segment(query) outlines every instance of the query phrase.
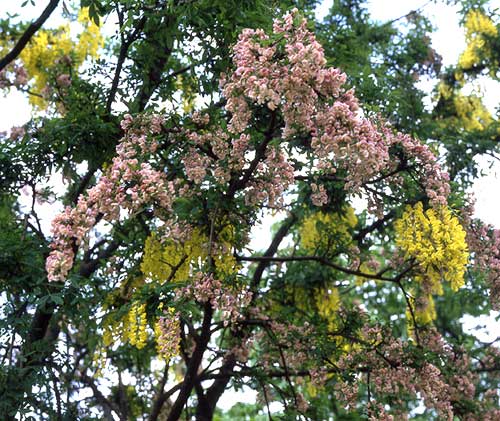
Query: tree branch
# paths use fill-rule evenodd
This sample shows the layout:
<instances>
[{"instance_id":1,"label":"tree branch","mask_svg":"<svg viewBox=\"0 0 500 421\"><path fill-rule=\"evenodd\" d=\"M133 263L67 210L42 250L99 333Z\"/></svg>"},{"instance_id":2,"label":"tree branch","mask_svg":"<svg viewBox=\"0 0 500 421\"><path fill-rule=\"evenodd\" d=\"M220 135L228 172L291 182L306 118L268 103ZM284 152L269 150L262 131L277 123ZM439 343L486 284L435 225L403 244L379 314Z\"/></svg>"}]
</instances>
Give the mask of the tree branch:
<instances>
[{"instance_id":1,"label":"tree branch","mask_svg":"<svg viewBox=\"0 0 500 421\"><path fill-rule=\"evenodd\" d=\"M210 301L205 304L204 315L199 340L192 355L181 387L177 398L173 405L168 417L166 421L178 421L181 415L183 408L189 397L197 379L198 370L202 361L203 355L210 339L210 329L213 311Z\"/></svg>"},{"instance_id":2,"label":"tree branch","mask_svg":"<svg viewBox=\"0 0 500 421\"><path fill-rule=\"evenodd\" d=\"M84 373L83 372L80 376L81 381L88 386L92 390L94 397L99 405L102 407L105 418L110 421L114 421L114 416L113 418L112 411L113 411L120 416L120 412L119 409L115 403L107 399L98 388L93 379Z\"/></svg>"},{"instance_id":3,"label":"tree branch","mask_svg":"<svg viewBox=\"0 0 500 421\"><path fill-rule=\"evenodd\" d=\"M35 33L39 30L55 9L60 1L58 0L51 0L46 8L42 13L38 19L31 24L29 26L18 41L11 51L0 60L0 71L17 58L27 44Z\"/></svg>"},{"instance_id":4,"label":"tree branch","mask_svg":"<svg viewBox=\"0 0 500 421\"><path fill-rule=\"evenodd\" d=\"M351 275L362 277L367 279L371 279L392 282L396 282L395 279L382 276L378 274L371 274L343 267L334 263L327 259L319 256L290 256L276 257L263 255L265 256L239 256L236 258L240 261L269 262L284 262L307 261L313 261Z\"/></svg>"},{"instance_id":5,"label":"tree branch","mask_svg":"<svg viewBox=\"0 0 500 421\"><path fill-rule=\"evenodd\" d=\"M120 49L111 88L109 94L106 105L106 113L109 115L111 112L111 108L118 90L120 78L121 71L126 58L128 50L133 42L138 38L139 33L144 27L146 20L145 14L136 25L134 30L132 34L126 39L122 36ZM123 19L120 12L118 11L121 27L123 26Z\"/></svg>"},{"instance_id":6,"label":"tree branch","mask_svg":"<svg viewBox=\"0 0 500 421\"><path fill-rule=\"evenodd\" d=\"M224 392L231 377L231 373L236 365L236 358L233 354L227 357L219 371L220 377L216 379L212 385L208 388L203 401L203 406L198 406L196 416L198 421L207 420L211 420L218 401ZM271 258L278 250L279 246L288 233L290 229L297 220L296 216L292 214L285 220L275 235L267 250L265 251L264 256ZM252 308L252 303L256 300L257 294L257 288L262 278L263 273L270 263L270 260L264 260L259 262L253 276L251 285L252 295L252 301L248 308ZM237 330L232 332L234 336L241 340L245 334L245 330Z\"/></svg>"}]
</instances>

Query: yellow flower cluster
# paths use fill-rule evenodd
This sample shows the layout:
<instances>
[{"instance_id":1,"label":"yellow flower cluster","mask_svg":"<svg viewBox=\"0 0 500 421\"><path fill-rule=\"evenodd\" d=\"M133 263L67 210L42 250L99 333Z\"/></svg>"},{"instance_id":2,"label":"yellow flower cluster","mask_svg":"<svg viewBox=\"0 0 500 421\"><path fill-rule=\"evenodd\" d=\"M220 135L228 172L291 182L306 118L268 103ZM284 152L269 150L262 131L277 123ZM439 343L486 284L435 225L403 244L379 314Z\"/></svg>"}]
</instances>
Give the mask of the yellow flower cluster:
<instances>
[{"instance_id":1,"label":"yellow flower cluster","mask_svg":"<svg viewBox=\"0 0 500 421\"><path fill-rule=\"evenodd\" d=\"M334 330L336 326L336 322L337 314L341 304L339 292L337 288L332 286L333 287L323 288L317 291L315 298L318 313L323 319L327 321L330 330Z\"/></svg>"},{"instance_id":2,"label":"yellow flower cluster","mask_svg":"<svg viewBox=\"0 0 500 421\"><path fill-rule=\"evenodd\" d=\"M435 307L434 300L432 295L428 295L420 304L415 306L414 308L416 321L421 325L429 324L436 319L436 312Z\"/></svg>"},{"instance_id":3,"label":"yellow flower cluster","mask_svg":"<svg viewBox=\"0 0 500 421\"><path fill-rule=\"evenodd\" d=\"M62 58L66 57L70 58L75 70L82 64L87 57L97 57L97 51L103 44L103 39L99 27L90 21L88 15L88 8L82 8L78 17L78 21L83 29L78 37L77 42L72 38L69 24L63 25L54 30L46 29L41 29L33 36L31 40L21 53L19 57L27 72L29 78L33 80L33 91L38 94L42 94L48 83L50 78L57 74L55 70L58 63ZM46 107L46 102L43 97L35 96L30 96L30 100L33 105L42 108Z\"/></svg>"},{"instance_id":4,"label":"yellow flower cluster","mask_svg":"<svg viewBox=\"0 0 500 421\"><path fill-rule=\"evenodd\" d=\"M418 325L427 325L433 322L436 318L436 311L433 296L430 294L420 297L416 298L410 298L410 304L416 321ZM411 313L407 307L406 315L408 322L409 330L414 328Z\"/></svg>"},{"instance_id":5,"label":"yellow flower cluster","mask_svg":"<svg viewBox=\"0 0 500 421\"><path fill-rule=\"evenodd\" d=\"M357 225L357 218L352 207L346 207L344 214L334 213L324 213L320 211L313 213L305 218L299 230L302 247L309 252L315 253L318 250L325 251L334 250L339 247L347 247L352 241L351 230Z\"/></svg>"},{"instance_id":6,"label":"yellow flower cluster","mask_svg":"<svg viewBox=\"0 0 500 421\"><path fill-rule=\"evenodd\" d=\"M141 270L147 277L156 282L162 283L169 280L174 281L186 281L193 269L199 268L208 257L209 247L209 238L198 230L194 228L188 241L178 242L169 239L162 244L153 234L146 239L143 259L141 265ZM240 268L232 252L232 243L234 239L234 228L228 224L218 235L217 242L212 244L211 256L218 276L228 276L235 273Z\"/></svg>"},{"instance_id":7,"label":"yellow flower cluster","mask_svg":"<svg viewBox=\"0 0 500 421\"><path fill-rule=\"evenodd\" d=\"M211 254L216 270L216 276L221 277L230 276L236 273L241 267L234 256L233 251L233 246L235 243L235 230L233 225L227 224L220 230L217 236L217 243L212 248Z\"/></svg>"},{"instance_id":8,"label":"yellow flower cluster","mask_svg":"<svg viewBox=\"0 0 500 421\"><path fill-rule=\"evenodd\" d=\"M467 32L467 36L470 36L474 34L484 34L490 36L496 36L498 32L497 28L491 19L485 15L482 11L476 9L468 12L465 23L465 27Z\"/></svg>"},{"instance_id":9,"label":"yellow flower cluster","mask_svg":"<svg viewBox=\"0 0 500 421\"><path fill-rule=\"evenodd\" d=\"M74 53L79 62L83 62L88 57L98 58L98 50L103 46L104 40L103 36L101 35L99 26L92 21L89 16L89 11L88 7L84 7L80 11L77 19L83 29L79 36L79 41L77 45L76 44Z\"/></svg>"},{"instance_id":10,"label":"yellow flower cluster","mask_svg":"<svg viewBox=\"0 0 500 421\"><path fill-rule=\"evenodd\" d=\"M107 348L113 345L115 338L116 335L122 333L117 333L122 331L118 329L120 328L119 323L110 323L112 322L106 323L109 321L105 320L107 321L103 323L103 334L102 338L104 346Z\"/></svg>"},{"instance_id":11,"label":"yellow flower cluster","mask_svg":"<svg viewBox=\"0 0 500 421\"><path fill-rule=\"evenodd\" d=\"M453 95L453 89L447 84L443 81L442 81L438 84L437 88L440 96L444 98L445 100L450 99Z\"/></svg>"},{"instance_id":12,"label":"yellow flower cluster","mask_svg":"<svg viewBox=\"0 0 500 421\"><path fill-rule=\"evenodd\" d=\"M127 342L138 349L142 349L146 346L148 338L148 322L146 312L146 304L135 301L131 306L128 312L122 316L119 320L116 320L111 313L106 316L103 322L102 348L93 357L99 373L106 358L106 350L112 347L117 340L123 343ZM167 361L179 354L180 328L180 319L174 308L170 307L164 312L162 317L157 318L153 326L154 335L156 342L156 347L159 357ZM161 302L159 309L164 308Z\"/></svg>"},{"instance_id":13,"label":"yellow flower cluster","mask_svg":"<svg viewBox=\"0 0 500 421\"><path fill-rule=\"evenodd\" d=\"M415 340L415 322L419 327L429 325L435 320L437 316L434 301L432 294L425 294L418 297L410 297L409 302L411 309L407 307L406 311L407 331L409 337Z\"/></svg>"},{"instance_id":14,"label":"yellow flower cluster","mask_svg":"<svg viewBox=\"0 0 500 421\"><path fill-rule=\"evenodd\" d=\"M422 203L418 202L413 208L408 206L400 219L395 223L396 237L396 244L405 254L405 258L414 258L421 268L421 275L416 279L426 284L428 293L442 294L442 280L449 281L453 290L460 288L464 283L465 268L468 260L468 248L465 240L466 234L457 218L453 216L447 207L442 207L436 210L430 209L424 211Z\"/></svg>"},{"instance_id":15,"label":"yellow flower cluster","mask_svg":"<svg viewBox=\"0 0 500 421\"><path fill-rule=\"evenodd\" d=\"M200 234L198 230L193 230L191 238L187 241L182 243L171 240L166 240L163 245L155 235L151 234L146 240L144 248L144 253L141 268L142 273L152 280L156 282L162 283L168 280L177 281L182 281L187 279L189 275L191 261L196 262L204 253L205 248L204 244L205 238Z\"/></svg>"},{"instance_id":16,"label":"yellow flower cluster","mask_svg":"<svg viewBox=\"0 0 500 421\"><path fill-rule=\"evenodd\" d=\"M452 87L441 81L438 86L439 96L445 100L453 101L453 105L456 114L452 117L444 119L440 123L443 128L450 126L455 127L460 127L467 131L482 131L487 129L494 121L493 117L484 104L479 96L475 95L462 95L458 92L454 92ZM462 73L455 75L463 77Z\"/></svg>"},{"instance_id":17,"label":"yellow flower cluster","mask_svg":"<svg viewBox=\"0 0 500 421\"><path fill-rule=\"evenodd\" d=\"M123 330L122 335L123 341L128 340L130 344L134 346L138 349L142 349L146 345L147 339L147 325L146 306L145 304L133 303L129 311L128 316L128 330Z\"/></svg>"},{"instance_id":18,"label":"yellow flower cluster","mask_svg":"<svg viewBox=\"0 0 500 421\"><path fill-rule=\"evenodd\" d=\"M471 131L476 130L480 131L484 130L494 122L493 118L479 97L472 95L468 96L456 95L453 100L458 117L461 124L466 131Z\"/></svg>"},{"instance_id":19,"label":"yellow flower cluster","mask_svg":"<svg viewBox=\"0 0 500 421\"><path fill-rule=\"evenodd\" d=\"M115 320L110 313L103 321L103 336L102 338L104 347L109 349L119 338L123 342L127 342L139 349L142 349L146 344L148 336L147 331L147 325L146 304L142 304L138 302L134 302L127 313L119 320Z\"/></svg>"},{"instance_id":20,"label":"yellow flower cluster","mask_svg":"<svg viewBox=\"0 0 500 421\"><path fill-rule=\"evenodd\" d=\"M491 53L491 47L487 45L487 38L497 36L498 32L497 28L491 19L479 10L470 10L465 19L466 39L467 43L465 51L462 54L459 59L459 66L464 69L469 69L480 62L482 58Z\"/></svg>"}]
</instances>

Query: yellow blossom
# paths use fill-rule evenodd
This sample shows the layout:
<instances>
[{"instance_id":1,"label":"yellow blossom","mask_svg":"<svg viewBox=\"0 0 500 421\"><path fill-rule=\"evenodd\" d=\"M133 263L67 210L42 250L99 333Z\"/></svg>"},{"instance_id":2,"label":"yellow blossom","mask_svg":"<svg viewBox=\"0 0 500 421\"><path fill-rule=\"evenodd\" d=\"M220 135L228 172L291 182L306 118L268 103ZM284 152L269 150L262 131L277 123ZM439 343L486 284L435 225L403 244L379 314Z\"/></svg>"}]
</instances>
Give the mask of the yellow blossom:
<instances>
[{"instance_id":1,"label":"yellow blossom","mask_svg":"<svg viewBox=\"0 0 500 421\"><path fill-rule=\"evenodd\" d=\"M459 66L464 69L469 69L478 64L486 57L491 54L491 47L488 42L488 38L495 37L497 36L498 32L497 28L491 19L479 10L470 10L465 19L466 41L466 48L459 59Z\"/></svg>"},{"instance_id":2,"label":"yellow blossom","mask_svg":"<svg viewBox=\"0 0 500 421\"><path fill-rule=\"evenodd\" d=\"M494 120L490 113L484 105L479 97L472 95L468 96L456 95L453 100L459 120L465 130L470 131L477 130L479 131L484 130L492 124Z\"/></svg>"},{"instance_id":3,"label":"yellow blossom","mask_svg":"<svg viewBox=\"0 0 500 421\"><path fill-rule=\"evenodd\" d=\"M339 292L337 288L332 286L333 287L323 288L317 291L315 297L318 313L323 319L327 321L330 330L334 330L336 326L336 322L337 314L341 304Z\"/></svg>"},{"instance_id":4,"label":"yellow blossom","mask_svg":"<svg viewBox=\"0 0 500 421\"><path fill-rule=\"evenodd\" d=\"M302 247L309 252L314 253L318 250L327 251L335 248L348 246L352 241L351 229L357 224L357 218L352 207L347 207L344 214L334 213L324 213L320 211L313 213L305 218L299 230Z\"/></svg>"},{"instance_id":5,"label":"yellow blossom","mask_svg":"<svg viewBox=\"0 0 500 421\"><path fill-rule=\"evenodd\" d=\"M141 265L141 271L150 279L156 282L162 283L169 280L182 282L187 280L194 269L199 269L207 258L210 249L212 259L216 269L216 276L228 276L238 271L239 266L233 254L234 228L228 225L219 232L217 240L212 243L212 247L209 247L209 238L198 229L193 229L189 238L184 241L165 240L163 245L154 233L146 239L143 258Z\"/></svg>"},{"instance_id":6,"label":"yellow blossom","mask_svg":"<svg viewBox=\"0 0 500 421\"><path fill-rule=\"evenodd\" d=\"M139 349L141 349L146 345L147 337L147 325L146 306L145 304L133 303L128 313L128 330L123 330L123 335L128 339L129 343Z\"/></svg>"},{"instance_id":7,"label":"yellow blossom","mask_svg":"<svg viewBox=\"0 0 500 421\"><path fill-rule=\"evenodd\" d=\"M441 207L435 210L431 209L424 211L422 203L418 202L413 208L408 206L400 219L395 223L396 237L396 244L405 254L405 258L414 258L418 264L421 272L419 276L416 276L416 280L426 285L427 292L442 294L442 280L447 280L455 291L463 285L465 269L468 259L468 248L465 240L466 234L457 218L453 216L447 207Z\"/></svg>"},{"instance_id":8,"label":"yellow blossom","mask_svg":"<svg viewBox=\"0 0 500 421\"><path fill-rule=\"evenodd\" d=\"M82 29L77 37L71 34L69 24L62 25L55 29L41 29L34 35L19 56L31 82L31 90L38 95L29 96L31 103L40 108L45 108L47 104L43 95L50 83L56 83L51 79L59 74L70 71L65 68L57 69L66 58L66 67L70 64L76 71L88 57L97 57L97 51L103 44L103 39L98 26L88 20L88 8L82 8L77 19ZM4 45L7 49L10 46Z\"/></svg>"},{"instance_id":9,"label":"yellow blossom","mask_svg":"<svg viewBox=\"0 0 500 421\"><path fill-rule=\"evenodd\" d=\"M451 87L447 84L445 82L441 81L438 85L438 89L440 96L444 98L444 99L448 99L452 97L453 93L453 91Z\"/></svg>"},{"instance_id":10,"label":"yellow blossom","mask_svg":"<svg viewBox=\"0 0 500 421\"><path fill-rule=\"evenodd\" d=\"M414 330L415 332L415 321L418 327L429 325L435 320L437 316L433 296L430 294L425 294L416 298L412 297L408 300L411 307L411 311L407 306L406 315L408 336L415 339Z\"/></svg>"},{"instance_id":11,"label":"yellow blossom","mask_svg":"<svg viewBox=\"0 0 500 421\"><path fill-rule=\"evenodd\" d=\"M430 294L416 298L410 298L409 302L411 306L411 310L407 308L406 316L410 326L413 328L413 317L419 326L431 324L436 318L436 311L433 296ZM411 312L413 312L413 316L412 316Z\"/></svg>"}]
</instances>

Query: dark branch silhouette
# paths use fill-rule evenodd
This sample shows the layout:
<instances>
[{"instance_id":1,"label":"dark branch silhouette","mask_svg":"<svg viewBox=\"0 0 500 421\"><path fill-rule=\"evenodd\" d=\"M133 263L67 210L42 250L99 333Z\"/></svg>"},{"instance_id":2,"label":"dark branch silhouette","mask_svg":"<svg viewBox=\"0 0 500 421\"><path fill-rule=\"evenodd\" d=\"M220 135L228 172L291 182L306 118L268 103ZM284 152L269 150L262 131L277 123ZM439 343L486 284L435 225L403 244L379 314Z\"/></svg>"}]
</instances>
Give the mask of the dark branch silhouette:
<instances>
[{"instance_id":1,"label":"dark branch silhouette","mask_svg":"<svg viewBox=\"0 0 500 421\"><path fill-rule=\"evenodd\" d=\"M11 51L0 60L0 72L13 61L17 58L22 51L35 33L40 29L45 22L50 16L57 6L60 0L51 0L48 5L38 19L31 24L29 26L18 41Z\"/></svg>"}]
</instances>

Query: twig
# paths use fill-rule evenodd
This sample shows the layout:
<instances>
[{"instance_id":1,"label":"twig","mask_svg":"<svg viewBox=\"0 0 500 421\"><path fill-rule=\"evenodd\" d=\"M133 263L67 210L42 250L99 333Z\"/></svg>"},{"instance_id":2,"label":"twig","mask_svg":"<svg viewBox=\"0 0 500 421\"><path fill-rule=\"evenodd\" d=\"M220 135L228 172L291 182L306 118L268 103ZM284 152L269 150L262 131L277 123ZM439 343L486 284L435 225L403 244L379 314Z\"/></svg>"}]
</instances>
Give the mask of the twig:
<instances>
[{"instance_id":1,"label":"twig","mask_svg":"<svg viewBox=\"0 0 500 421\"><path fill-rule=\"evenodd\" d=\"M264 261L271 262L285 262L308 261L313 261L351 275L353 275L365 278L390 282L397 282L392 278L385 277L377 274L371 274L343 267L334 263L327 259L319 256L286 256L282 257L266 256L238 256L237 259L241 261L251 261L260 262Z\"/></svg>"},{"instance_id":2,"label":"twig","mask_svg":"<svg viewBox=\"0 0 500 421\"><path fill-rule=\"evenodd\" d=\"M49 17L58 5L59 0L51 0L48 5L37 20L31 24L29 26L18 41L11 51L0 60L0 71L17 58L32 37L41 27Z\"/></svg>"}]
</instances>

